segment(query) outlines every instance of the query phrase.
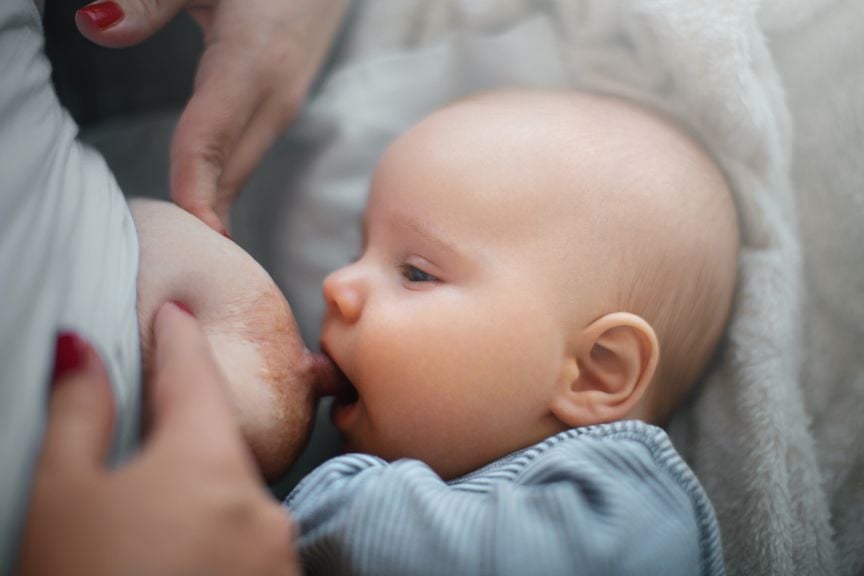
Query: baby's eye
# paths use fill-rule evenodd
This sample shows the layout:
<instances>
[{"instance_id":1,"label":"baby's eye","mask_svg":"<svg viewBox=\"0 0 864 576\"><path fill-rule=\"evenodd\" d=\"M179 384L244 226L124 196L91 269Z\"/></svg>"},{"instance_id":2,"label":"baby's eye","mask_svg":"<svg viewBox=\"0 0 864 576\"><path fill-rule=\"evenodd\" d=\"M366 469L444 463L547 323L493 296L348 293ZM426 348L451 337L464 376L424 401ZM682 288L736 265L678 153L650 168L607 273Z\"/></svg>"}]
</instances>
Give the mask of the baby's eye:
<instances>
[{"instance_id":1,"label":"baby's eye","mask_svg":"<svg viewBox=\"0 0 864 576\"><path fill-rule=\"evenodd\" d=\"M439 282L439 279L410 264L403 264L400 266L403 277L410 282L414 282L421 283L428 282L432 283Z\"/></svg>"}]
</instances>

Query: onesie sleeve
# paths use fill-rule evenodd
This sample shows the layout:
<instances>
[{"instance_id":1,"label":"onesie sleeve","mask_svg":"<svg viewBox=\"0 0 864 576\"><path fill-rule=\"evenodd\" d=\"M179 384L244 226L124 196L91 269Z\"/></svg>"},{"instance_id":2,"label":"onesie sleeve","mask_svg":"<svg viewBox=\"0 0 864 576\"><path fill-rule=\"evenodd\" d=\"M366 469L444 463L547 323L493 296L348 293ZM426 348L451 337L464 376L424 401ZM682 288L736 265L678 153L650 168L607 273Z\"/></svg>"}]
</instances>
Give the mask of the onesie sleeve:
<instances>
[{"instance_id":1,"label":"onesie sleeve","mask_svg":"<svg viewBox=\"0 0 864 576\"><path fill-rule=\"evenodd\" d=\"M342 456L320 466L298 486L285 502L301 527L300 550L308 574L540 574L723 574L722 557L717 556L719 542L706 542L700 521L702 512L683 482L657 463L650 448L637 441L585 438L557 444L540 454L528 455L527 462L499 464L452 484L444 483L427 465L407 459L390 464L373 457L357 455Z\"/></svg>"}]
</instances>

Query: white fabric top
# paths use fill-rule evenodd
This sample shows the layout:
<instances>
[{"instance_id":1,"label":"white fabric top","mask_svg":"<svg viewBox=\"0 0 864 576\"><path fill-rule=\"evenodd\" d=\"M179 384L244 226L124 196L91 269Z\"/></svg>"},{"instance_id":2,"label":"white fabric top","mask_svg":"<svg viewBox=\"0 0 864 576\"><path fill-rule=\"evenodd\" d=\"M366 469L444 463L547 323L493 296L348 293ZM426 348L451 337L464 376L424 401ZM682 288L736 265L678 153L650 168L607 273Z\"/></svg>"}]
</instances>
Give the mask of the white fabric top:
<instances>
[{"instance_id":1,"label":"white fabric top","mask_svg":"<svg viewBox=\"0 0 864 576\"><path fill-rule=\"evenodd\" d=\"M138 244L132 217L115 180L101 156L76 141L77 125L60 106L50 80L50 66L44 54L41 17L33 0L1 0L0 5L0 299L0 443L0 574L10 573L14 565L18 535L27 502L33 465L39 449L57 330L72 329L87 339L101 354L113 381L118 414L112 456L114 460L134 446L138 429L140 358L136 303Z\"/></svg>"}]
</instances>

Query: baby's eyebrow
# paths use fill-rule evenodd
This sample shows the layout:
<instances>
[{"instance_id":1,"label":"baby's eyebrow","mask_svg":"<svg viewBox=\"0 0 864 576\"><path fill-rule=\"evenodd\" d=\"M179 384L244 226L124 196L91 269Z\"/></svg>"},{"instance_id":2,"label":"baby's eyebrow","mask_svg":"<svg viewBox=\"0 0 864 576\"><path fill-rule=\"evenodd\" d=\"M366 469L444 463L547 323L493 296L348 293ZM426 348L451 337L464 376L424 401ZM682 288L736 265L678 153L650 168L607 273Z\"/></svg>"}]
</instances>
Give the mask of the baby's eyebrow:
<instances>
[{"instance_id":1,"label":"baby's eyebrow","mask_svg":"<svg viewBox=\"0 0 864 576\"><path fill-rule=\"evenodd\" d=\"M421 237L442 249L456 255L461 255L461 251L456 246L444 239L443 235L436 233L435 227L425 220L422 220L412 216L401 216L396 219L396 223L413 231Z\"/></svg>"}]
</instances>

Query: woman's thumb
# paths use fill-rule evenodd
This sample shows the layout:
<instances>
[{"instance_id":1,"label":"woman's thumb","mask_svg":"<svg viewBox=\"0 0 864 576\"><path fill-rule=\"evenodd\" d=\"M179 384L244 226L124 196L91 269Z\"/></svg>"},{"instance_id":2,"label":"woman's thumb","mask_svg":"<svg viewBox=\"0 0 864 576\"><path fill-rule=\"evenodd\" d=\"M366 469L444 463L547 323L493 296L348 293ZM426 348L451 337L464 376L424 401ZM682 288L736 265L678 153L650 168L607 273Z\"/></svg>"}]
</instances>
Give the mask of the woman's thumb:
<instances>
[{"instance_id":1,"label":"woman's thumb","mask_svg":"<svg viewBox=\"0 0 864 576\"><path fill-rule=\"evenodd\" d=\"M77 27L84 36L94 43L111 48L130 46L139 43L152 35L170 21L187 2L183 0L101 0L87 5L78 10L75 17Z\"/></svg>"}]
</instances>

